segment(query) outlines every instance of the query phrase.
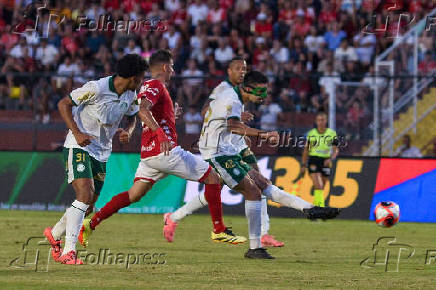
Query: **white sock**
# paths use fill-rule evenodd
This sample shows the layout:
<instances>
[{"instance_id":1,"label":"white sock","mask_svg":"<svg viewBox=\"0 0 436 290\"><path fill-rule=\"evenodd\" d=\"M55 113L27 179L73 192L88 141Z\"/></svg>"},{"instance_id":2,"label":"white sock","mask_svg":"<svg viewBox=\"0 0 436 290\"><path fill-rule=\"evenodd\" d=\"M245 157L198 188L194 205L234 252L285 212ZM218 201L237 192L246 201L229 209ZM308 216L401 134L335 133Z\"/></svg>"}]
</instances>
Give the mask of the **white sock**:
<instances>
[{"instance_id":1,"label":"white sock","mask_svg":"<svg viewBox=\"0 0 436 290\"><path fill-rule=\"evenodd\" d=\"M88 205L82 202L75 200L72 204L72 206L66 210L66 229L65 246L62 255L64 255L71 251L75 251L76 248L77 238L79 234Z\"/></svg>"},{"instance_id":2,"label":"white sock","mask_svg":"<svg viewBox=\"0 0 436 290\"><path fill-rule=\"evenodd\" d=\"M171 220L175 222L178 222L187 216L191 214L197 210L204 207L208 205L203 192L197 196L193 198L187 203L178 209L170 215Z\"/></svg>"},{"instance_id":3,"label":"white sock","mask_svg":"<svg viewBox=\"0 0 436 290\"><path fill-rule=\"evenodd\" d=\"M250 249L255 249L261 247L261 209L262 205L260 199L259 201L255 201L245 200L245 211L248 222L249 230L249 235Z\"/></svg>"},{"instance_id":4,"label":"white sock","mask_svg":"<svg viewBox=\"0 0 436 290\"><path fill-rule=\"evenodd\" d=\"M268 234L269 228L270 227L269 220L269 216L267 210L267 199L266 197L262 195L261 204L261 236Z\"/></svg>"},{"instance_id":5,"label":"white sock","mask_svg":"<svg viewBox=\"0 0 436 290\"><path fill-rule=\"evenodd\" d=\"M65 233L66 231L66 211L64 214L58 222L56 223L51 232L55 240L60 240Z\"/></svg>"},{"instance_id":6,"label":"white sock","mask_svg":"<svg viewBox=\"0 0 436 290\"><path fill-rule=\"evenodd\" d=\"M306 208L311 208L314 206L313 205L302 199L296 196L290 194L273 185L270 185L264 189L262 193L273 201L279 203L284 206L296 209L302 211Z\"/></svg>"}]
</instances>

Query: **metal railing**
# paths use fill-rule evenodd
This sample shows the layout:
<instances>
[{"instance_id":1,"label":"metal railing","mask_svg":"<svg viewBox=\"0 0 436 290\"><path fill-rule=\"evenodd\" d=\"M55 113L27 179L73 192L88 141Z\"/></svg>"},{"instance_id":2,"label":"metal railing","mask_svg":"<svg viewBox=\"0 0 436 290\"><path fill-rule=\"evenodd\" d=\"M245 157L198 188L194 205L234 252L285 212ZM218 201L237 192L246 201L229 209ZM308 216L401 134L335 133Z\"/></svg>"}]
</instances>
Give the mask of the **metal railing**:
<instances>
[{"instance_id":1,"label":"metal railing","mask_svg":"<svg viewBox=\"0 0 436 290\"><path fill-rule=\"evenodd\" d=\"M419 59L422 54L420 48L420 38L424 33L430 33L427 24L428 20L436 14L436 7L420 21L416 25L403 35L398 37L392 45L376 58L375 63L377 75L379 74L383 66L390 64L390 70L394 69L398 73L402 68L406 67L406 73L412 81L411 85L405 85L404 88L399 88L390 81L389 90L390 95L389 102L389 122L387 126L382 122L374 122L374 126L375 136L378 135L364 153L365 156L382 155L382 152L387 150L392 155L395 142L412 130L415 134L418 123L423 119L418 114L417 108L419 95L436 80L435 76L436 68L427 73L425 77L419 75L418 68ZM399 117L400 113L404 111L413 105L413 120L412 125L398 132L395 130L393 120ZM375 90L376 98L379 98L379 91ZM399 97L394 100L394 95Z\"/></svg>"}]
</instances>

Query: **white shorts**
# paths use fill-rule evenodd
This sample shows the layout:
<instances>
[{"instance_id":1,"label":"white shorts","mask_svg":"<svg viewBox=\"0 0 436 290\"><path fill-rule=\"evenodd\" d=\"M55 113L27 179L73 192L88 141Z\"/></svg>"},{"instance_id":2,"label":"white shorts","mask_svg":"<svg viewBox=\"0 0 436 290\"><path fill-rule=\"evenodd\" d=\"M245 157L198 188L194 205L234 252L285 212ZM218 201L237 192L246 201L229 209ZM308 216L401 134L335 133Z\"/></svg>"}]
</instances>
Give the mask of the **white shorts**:
<instances>
[{"instance_id":1,"label":"white shorts","mask_svg":"<svg viewBox=\"0 0 436 290\"><path fill-rule=\"evenodd\" d=\"M205 180L212 169L208 162L204 161L201 157L193 155L193 154L183 149L179 146L177 146L170 151L168 156L165 156L163 152L156 156L149 157L141 160L136 172L134 182L138 181L149 182L153 184L159 180L164 178L168 175L173 175L189 180L201 182Z\"/></svg>"}]
</instances>

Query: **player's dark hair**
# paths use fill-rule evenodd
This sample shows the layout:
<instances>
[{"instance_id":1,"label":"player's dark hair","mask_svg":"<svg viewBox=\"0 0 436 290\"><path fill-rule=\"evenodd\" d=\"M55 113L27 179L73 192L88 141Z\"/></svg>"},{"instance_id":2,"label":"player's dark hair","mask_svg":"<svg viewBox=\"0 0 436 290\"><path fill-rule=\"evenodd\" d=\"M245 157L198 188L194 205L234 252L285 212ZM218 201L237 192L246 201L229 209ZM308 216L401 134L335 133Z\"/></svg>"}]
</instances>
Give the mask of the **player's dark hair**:
<instances>
[{"instance_id":1,"label":"player's dark hair","mask_svg":"<svg viewBox=\"0 0 436 290\"><path fill-rule=\"evenodd\" d=\"M159 64L167 64L171 62L172 56L170 51L166 49L162 49L153 53L150 58L149 63L150 67L153 67Z\"/></svg>"},{"instance_id":2,"label":"player's dark hair","mask_svg":"<svg viewBox=\"0 0 436 290\"><path fill-rule=\"evenodd\" d=\"M250 71L245 75L243 83L244 87L251 86L255 84L261 84L268 83L268 78L262 73L258 71Z\"/></svg>"},{"instance_id":3,"label":"player's dark hair","mask_svg":"<svg viewBox=\"0 0 436 290\"><path fill-rule=\"evenodd\" d=\"M142 73L147 70L147 64L145 60L140 56L137 54L126 54L117 62L116 69L116 74L121 77L126 78L127 78L138 75Z\"/></svg>"},{"instance_id":4,"label":"player's dark hair","mask_svg":"<svg viewBox=\"0 0 436 290\"><path fill-rule=\"evenodd\" d=\"M245 61L245 59L241 56L236 56L232 58L228 64L228 68L229 67L234 63L232 62L239 61Z\"/></svg>"}]
</instances>

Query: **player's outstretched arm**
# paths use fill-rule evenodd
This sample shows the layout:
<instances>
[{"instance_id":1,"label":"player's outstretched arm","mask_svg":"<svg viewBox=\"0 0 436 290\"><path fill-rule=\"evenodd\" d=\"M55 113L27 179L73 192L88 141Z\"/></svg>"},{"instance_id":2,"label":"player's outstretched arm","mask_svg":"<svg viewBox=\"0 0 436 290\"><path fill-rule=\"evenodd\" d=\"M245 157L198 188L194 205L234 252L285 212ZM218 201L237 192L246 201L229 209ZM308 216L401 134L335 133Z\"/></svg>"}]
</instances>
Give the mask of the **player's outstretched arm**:
<instances>
[{"instance_id":1,"label":"player's outstretched arm","mask_svg":"<svg viewBox=\"0 0 436 290\"><path fill-rule=\"evenodd\" d=\"M264 138L279 138L279 134L275 131L267 132L254 128L252 128L248 126L239 120L234 118L232 118L227 120L227 130L233 133L234 134L236 134L244 136L252 136ZM275 140L271 140L272 143Z\"/></svg>"},{"instance_id":2,"label":"player's outstretched arm","mask_svg":"<svg viewBox=\"0 0 436 290\"><path fill-rule=\"evenodd\" d=\"M169 155L169 151L171 150L171 145L163 130L154 118L151 111L152 103L145 98L142 98L140 105L139 114L138 114L142 122L149 128L154 132L156 133L158 140L161 146L160 147L162 153L163 151L165 155Z\"/></svg>"},{"instance_id":3,"label":"player's outstretched arm","mask_svg":"<svg viewBox=\"0 0 436 290\"><path fill-rule=\"evenodd\" d=\"M124 144L130 143L129 142L131 137L136 126L136 115L132 115L134 116L126 116L128 121L127 127L126 129L120 128L117 131L120 133L119 138L120 142Z\"/></svg>"},{"instance_id":4,"label":"player's outstretched arm","mask_svg":"<svg viewBox=\"0 0 436 290\"><path fill-rule=\"evenodd\" d=\"M81 132L73 118L72 112L72 108L74 105L70 97L64 97L63 99L59 101L58 105L58 109L60 113L61 116L65 122L67 126L72 132L78 144L79 145L83 147L89 145L94 137L91 136Z\"/></svg>"}]
</instances>

